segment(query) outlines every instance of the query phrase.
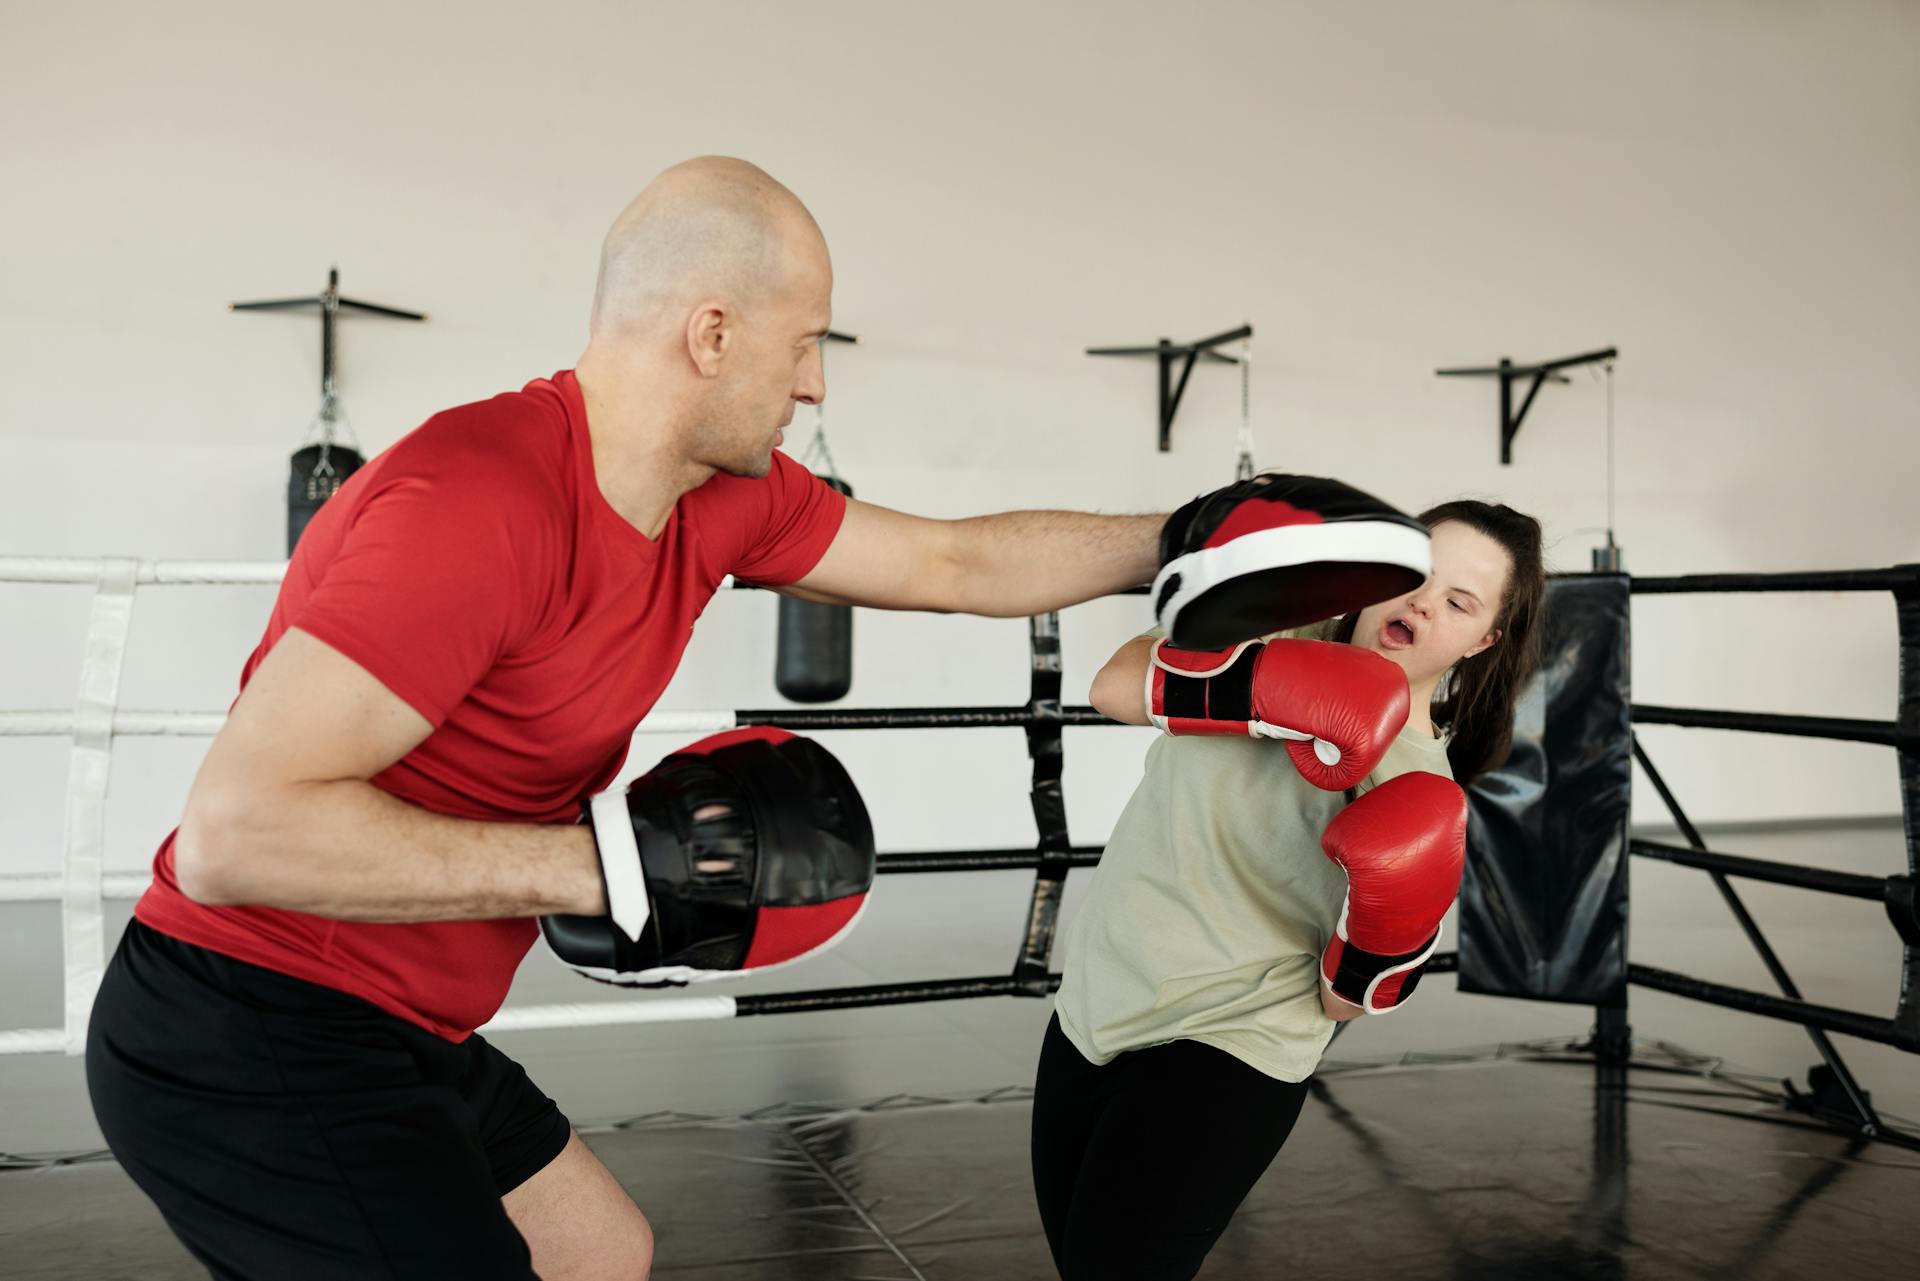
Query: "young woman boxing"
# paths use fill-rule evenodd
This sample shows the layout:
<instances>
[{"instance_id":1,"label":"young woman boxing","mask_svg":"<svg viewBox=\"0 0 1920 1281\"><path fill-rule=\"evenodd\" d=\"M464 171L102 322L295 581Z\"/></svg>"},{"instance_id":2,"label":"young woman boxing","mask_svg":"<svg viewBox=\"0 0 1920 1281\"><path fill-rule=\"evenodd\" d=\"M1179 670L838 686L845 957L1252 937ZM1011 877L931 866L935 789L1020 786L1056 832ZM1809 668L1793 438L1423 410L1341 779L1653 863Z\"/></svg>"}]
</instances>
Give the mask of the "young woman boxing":
<instances>
[{"instance_id":1,"label":"young woman boxing","mask_svg":"<svg viewBox=\"0 0 1920 1281\"><path fill-rule=\"evenodd\" d=\"M1414 591L1341 618L1223 651L1180 651L1151 633L1123 645L1093 682L1092 703L1110 717L1167 731L1148 751L1143 779L1114 828L1086 901L1064 937L1063 982L1038 1061L1031 1161L1038 1205L1055 1262L1066 1281L1190 1278L1290 1132L1336 1020L1392 1009L1411 992L1458 886L1466 820L1462 786L1506 757L1515 700L1533 667L1544 587L1540 525L1532 518L1501 505L1459 500L1421 513L1432 534L1433 575Z\"/></svg>"}]
</instances>

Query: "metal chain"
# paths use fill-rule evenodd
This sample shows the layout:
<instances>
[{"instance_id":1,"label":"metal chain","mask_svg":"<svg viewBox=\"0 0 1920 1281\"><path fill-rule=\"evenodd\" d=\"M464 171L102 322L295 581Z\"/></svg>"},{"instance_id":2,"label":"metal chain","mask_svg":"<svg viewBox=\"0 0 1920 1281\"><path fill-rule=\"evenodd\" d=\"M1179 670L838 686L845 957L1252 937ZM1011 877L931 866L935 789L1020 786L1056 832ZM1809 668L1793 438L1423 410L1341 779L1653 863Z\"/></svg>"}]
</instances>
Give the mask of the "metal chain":
<instances>
[{"instance_id":1,"label":"metal chain","mask_svg":"<svg viewBox=\"0 0 1920 1281\"><path fill-rule=\"evenodd\" d=\"M359 443L352 429L349 416L329 383L316 414L303 435L302 447L316 443L320 450L316 464L311 475L317 477L331 477L338 472L331 459L331 449L336 446L357 452Z\"/></svg>"},{"instance_id":2,"label":"metal chain","mask_svg":"<svg viewBox=\"0 0 1920 1281\"><path fill-rule=\"evenodd\" d=\"M817 403L814 407L814 433L801 457L802 464L812 470L818 470L815 462L824 463L826 475L834 481L840 481L839 472L828 447L825 435L823 410Z\"/></svg>"},{"instance_id":3,"label":"metal chain","mask_svg":"<svg viewBox=\"0 0 1920 1281\"><path fill-rule=\"evenodd\" d=\"M1256 473L1253 451L1254 445L1250 413L1250 381L1251 349L1250 338L1242 339L1240 358L1241 390L1241 417L1238 438L1238 457L1236 467L1236 481L1250 480Z\"/></svg>"}]
</instances>

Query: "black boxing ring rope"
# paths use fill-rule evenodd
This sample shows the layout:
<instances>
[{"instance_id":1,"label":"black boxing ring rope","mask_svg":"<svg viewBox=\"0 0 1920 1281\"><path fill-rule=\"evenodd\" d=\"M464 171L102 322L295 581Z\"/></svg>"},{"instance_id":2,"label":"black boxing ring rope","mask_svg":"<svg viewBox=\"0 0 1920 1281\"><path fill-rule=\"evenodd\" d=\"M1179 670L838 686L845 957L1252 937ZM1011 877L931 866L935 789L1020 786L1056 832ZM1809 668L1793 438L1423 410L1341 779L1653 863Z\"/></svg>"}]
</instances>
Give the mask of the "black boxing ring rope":
<instances>
[{"instance_id":1,"label":"black boxing ring rope","mask_svg":"<svg viewBox=\"0 0 1920 1281\"><path fill-rule=\"evenodd\" d=\"M1715 1005L1801 1024L1820 1049L1840 1097L1864 1134L1886 1133L1825 1033L1837 1032L1920 1053L1920 913L1914 895L1920 852L1920 565L1886 569L1808 573L1699 575L1629 580L1633 594L1890 590L1896 597L1901 648L1899 714L1892 722L1635 705L1633 723L1761 732L1889 745L1898 750L1909 872L1873 878L1802 865L1766 862L1709 850L1636 740L1633 751L1689 843L1685 847L1635 840L1631 853L1707 871L1782 991L1778 997L1642 965L1628 966L1629 983ZM722 1018L1004 996L1045 997L1060 981L1047 967L1066 872L1097 865L1102 847L1070 843L1060 785L1064 727L1115 724L1090 707L1062 705L1058 614L1030 619L1030 698L1026 705L835 710L791 708L655 714L637 732L699 733L749 724L796 730L1020 728L1027 737L1038 840L1034 848L881 853L880 874L1034 869L1037 878L1019 954L1011 974L729 997L688 996L508 1009L487 1027L492 1031ZM110 889L138 889L145 876L104 872L97 826L104 822L105 765L114 737L133 735L210 736L225 720L218 712L125 711L114 706L133 590L139 584L276 584L285 565L0 557L0 582L93 584L96 592L80 697L73 712L0 711L0 736L72 736L76 748L67 801L83 821L70 824L60 878L7 877L0 899L44 898L58 888L67 950L67 1018L64 1028L0 1030L0 1053L79 1052L99 966L100 898ZM1904 961L1897 1012L1887 1018L1805 1002L1728 879L1741 877L1882 902L1903 943ZM1429 965L1436 974L1457 970L1457 954L1438 953Z\"/></svg>"},{"instance_id":2,"label":"black boxing ring rope","mask_svg":"<svg viewBox=\"0 0 1920 1281\"><path fill-rule=\"evenodd\" d=\"M1899 651L1897 718L1887 721L1632 705L1632 723L1740 731L1877 744L1896 748L1907 872L1879 877L1756 859L1710 850L1635 735L1631 751L1687 842L1685 847L1638 839L1629 841L1629 853L1706 871L1782 994L1771 995L1645 965L1628 964L1628 983L1713 1005L1802 1025L1825 1063L1812 1074L1813 1094L1793 1102L1864 1135L1914 1140L1887 1130L1827 1033L1839 1033L1920 1054L1920 830L1920 564L1885 569L1767 574L1727 574L1629 579L1633 595L1674 594L1887 591L1894 595ZM1903 957L1895 1014L1888 1018L1807 1002L1730 881L1731 876L1881 902L1902 945Z\"/></svg>"},{"instance_id":3,"label":"black boxing ring rope","mask_svg":"<svg viewBox=\"0 0 1920 1281\"><path fill-rule=\"evenodd\" d=\"M1695 709L1634 704L1630 712L1635 723L1754 732L1893 746L1902 745L1902 735L1897 722L1859 719Z\"/></svg>"},{"instance_id":4,"label":"black boxing ring rope","mask_svg":"<svg viewBox=\"0 0 1920 1281\"><path fill-rule=\"evenodd\" d=\"M983 728L1020 728L1026 736L1034 770L1031 794L1039 837L1035 848L884 853L876 861L879 874L1034 869L1037 879L1019 957L1011 974L745 996L688 996L512 1008L485 1026L490 1031L711 1019L1008 995L1043 997L1058 988L1059 976L1047 969L1066 871L1095 865L1102 847L1070 844L1061 784L1063 727L1115 724L1089 706L1063 707L1057 613L1030 619L1031 697L1025 706L822 709L791 708L654 713L635 732L692 734L758 724L798 731ZM82 1052L87 1018L106 956L101 901L109 893L140 893L148 875L106 872L104 865L105 806L113 740L122 736L213 736L225 721L224 712L123 710L116 705L135 587L163 585L274 585L284 575L285 563L164 562L109 559L0 557L0 582L90 585L96 590L78 701L73 711L0 711L0 737L71 737L76 745L67 796L70 821L58 877L0 876L0 901L58 898L62 904L66 1020L61 1028L0 1030L0 1053Z\"/></svg>"}]
</instances>

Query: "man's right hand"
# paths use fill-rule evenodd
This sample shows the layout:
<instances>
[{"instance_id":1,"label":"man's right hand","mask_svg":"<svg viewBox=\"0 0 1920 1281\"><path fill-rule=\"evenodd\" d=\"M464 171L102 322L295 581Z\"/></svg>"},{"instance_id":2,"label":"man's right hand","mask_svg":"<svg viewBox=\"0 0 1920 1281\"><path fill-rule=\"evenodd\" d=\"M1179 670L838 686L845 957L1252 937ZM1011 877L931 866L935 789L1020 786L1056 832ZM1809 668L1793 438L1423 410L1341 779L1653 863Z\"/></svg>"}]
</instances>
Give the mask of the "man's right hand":
<instances>
[{"instance_id":1,"label":"man's right hand","mask_svg":"<svg viewBox=\"0 0 1920 1281\"><path fill-rule=\"evenodd\" d=\"M823 746L782 730L753 726L717 734L675 752L625 789L593 796L586 805L606 887L606 913L598 915L546 915L539 918L543 935L560 960L587 977L624 986L670 986L770 969L821 951L846 933L864 905L877 868L872 829L862 798L844 768Z\"/></svg>"},{"instance_id":2,"label":"man's right hand","mask_svg":"<svg viewBox=\"0 0 1920 1281\"><path fill-rule=\"evenodd\" d=\"M1345 790L1371 773L1407 720L1411 703L1407 680L1398 665L1370 651L1341 643L1283 638L1268 642L1248 642L1220 652L1180 649L1161 639L1152 648L1144 692L1151 722L1168 734L1237 735L1284 739L1296 767L1307 780L1326 790Z\"/></svg>"},{"instance_id":3,"label":"man's right hand","mask_svg":"<svg viewBox=\"0 0 1920 1281\"><path fill-rule=\"evenodd\" d=\"M1330 478L1264 473L1191 500L1169 516L1160 533L1161 569L1151 589L1157 623L1172 640L1196 648L1219 647L1345 614L1415 589L1431 572L1430 536L1424 524L1370 495Z\"/></svg>"}]
</instances>

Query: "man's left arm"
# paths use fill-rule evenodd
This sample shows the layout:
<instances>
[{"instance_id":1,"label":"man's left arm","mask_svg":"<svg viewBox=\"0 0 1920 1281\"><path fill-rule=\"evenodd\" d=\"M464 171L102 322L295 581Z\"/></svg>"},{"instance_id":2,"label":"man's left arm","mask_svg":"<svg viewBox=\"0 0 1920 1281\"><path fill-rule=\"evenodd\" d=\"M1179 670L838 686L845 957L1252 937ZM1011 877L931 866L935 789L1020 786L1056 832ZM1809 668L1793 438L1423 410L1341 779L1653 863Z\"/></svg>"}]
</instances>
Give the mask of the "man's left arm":
<instances>
[{"instance_id":1,"label":"man's left arm","mask_svg":"<svg viewBox=\"0 0 1920 1281\"><path fill-rule=\"evenodd\" d=\"M924 518L849 499L842 524L822 559L800 580L777 590L803 600L880 608L1017 617L1042 613L1148 583L1158 567L1158 541L1164 515L1110 516L1064 511L1019 511L954 520Z\"/></svg>"}]
</instances>

